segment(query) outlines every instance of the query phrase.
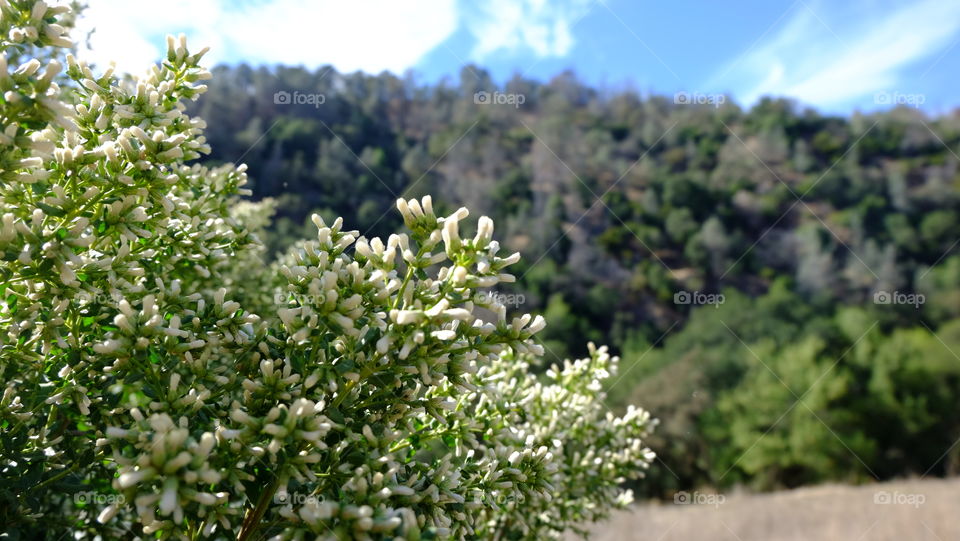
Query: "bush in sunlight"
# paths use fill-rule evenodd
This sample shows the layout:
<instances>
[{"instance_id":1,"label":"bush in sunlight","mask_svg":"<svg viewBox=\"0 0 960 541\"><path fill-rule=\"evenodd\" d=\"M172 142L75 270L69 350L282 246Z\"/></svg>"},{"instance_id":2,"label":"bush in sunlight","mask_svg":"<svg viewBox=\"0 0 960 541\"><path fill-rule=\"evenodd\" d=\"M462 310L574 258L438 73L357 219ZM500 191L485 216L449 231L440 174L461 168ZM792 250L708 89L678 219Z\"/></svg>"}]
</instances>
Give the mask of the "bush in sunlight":
<instances>
[{"instance_id":1,"label":"bush in sunlight","mask_svg":"<svg viewBox=\"0 0 960 541\"><path fill-rule=\"evenodd\" d=\"M631 501L621 482L639 476L653 458L641 440L655 423L637 408L618 418L605 409L600 383L616 371L617 359L591 345L589 357L551 368L541 380L527 370L543 349L531 339L546 323L529 315L510 318L495 297L479 291L514 278L505 271L520 255L501 257L490 219L481 217L472 238L459 236L466 209L438 218L429 198L396 202L410 233L369 239L315 216L316 238L299 244L272 266L264 264L258 234L268 223L272 204L244 202L245 167L185 165L208 151L201 120L185 116L182 101L198 97L209 74L181 40L169 38L166 59L139 79L97 73L67 54L65 79L57 48L71 47L61 24L68 10L29 0L0 0L0 120L0 382L0 522L9 535L94 537L223 538L378 538L553 537ZM496 316L485 322L474 312L479 307Z\"/></svg>"}]
</instances>

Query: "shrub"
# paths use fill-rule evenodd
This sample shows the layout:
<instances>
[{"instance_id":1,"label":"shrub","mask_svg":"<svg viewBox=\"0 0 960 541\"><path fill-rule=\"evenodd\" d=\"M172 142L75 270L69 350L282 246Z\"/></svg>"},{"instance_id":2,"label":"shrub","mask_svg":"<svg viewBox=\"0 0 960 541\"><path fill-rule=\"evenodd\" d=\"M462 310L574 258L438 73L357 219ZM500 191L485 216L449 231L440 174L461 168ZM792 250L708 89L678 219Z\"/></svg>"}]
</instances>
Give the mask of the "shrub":
<instances>
[{"instance_id":1,"label":"shrub","mask_svg":"<svg viewBox=\"0 0 960 541\"><path fill-rule=\"evenodd\" d=\"M60 89L58 49L71 46L60 23L70 13L34 0L0 0L0 82L0 202L0 376L0 524L10 536L80 537L257 538L552 538L631 500L620 484L643 473L653 456L640 442L654 423L637 408L617 418L604 407L600 383L616 371L617 359L591 344L589 357L550 368L541 381L527 369L543 349L531 339L545 325L542 317L513 316L480 290L514 278L505 271L519 256L500 257L492 221L481 217L472 239L459 235L466 208L442 218L434 214L430 198L396 202L410 233L370 240L314 215L317 239L300 243L272 267L264 265L258 236L270 214L270 203L239 202L247 180L243 166L206 167L184 164L206 153L202 120L185 116L182 100L198 97L209 74L181 40L169 38L166 59L140 79L98 74L68 54L66 78ZM45 62L23 56L37 50ZM485 308L489 322L475 314Z\"/></svg>"}]
</instances>

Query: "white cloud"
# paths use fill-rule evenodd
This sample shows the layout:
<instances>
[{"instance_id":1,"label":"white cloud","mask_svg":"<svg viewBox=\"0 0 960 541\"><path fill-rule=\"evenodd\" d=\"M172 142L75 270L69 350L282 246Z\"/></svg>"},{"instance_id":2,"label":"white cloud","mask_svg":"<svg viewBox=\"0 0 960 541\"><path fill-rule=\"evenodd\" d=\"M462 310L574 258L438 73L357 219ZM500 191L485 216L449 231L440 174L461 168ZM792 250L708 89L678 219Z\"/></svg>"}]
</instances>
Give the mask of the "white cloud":
<instances>
[{"instance_id":1,"label":"white cloud","mask_svg":"<svg viewBox=\"0 0 960 541\"><path fill-rule=\"evenodd\" d=\"M234 2L227 0L89 0L89 8L80 24L80 30L98 29L91 40L91 50L82 51L84 58L101 63L114 59L122 70L138 72L159 58L165 47L163 34L185 32L193 49L212 47L206 62L243 61L254 63L302 64L310 67L331 64L341 71L361 70L373 73L387 70L399 73L415 65L420 58L449 37L457 28L457 14L453 0L351 0L275 0L256 2Z\"/></svg>"},{"instance_id":2,"label":"white cloud","mask_svg":"<svg viewBox=\"0 0 960 541\"><path fill-rule=\"evenodd\" d=\"M713 88L732 85L736 96L749 105L764 95L790 96L806 104L827 107L854 104L879 92L912 92L908 82L901 79L905 68L949 45L952 37L960 30L960 3L935 0L923 0L897 9L879 9L877 4L860 3L855 6L854 15L835 21L826 18L831 8L803 2L794 5L795 14L777 34L734 63L706 86Z\"/></svg>"},{"instance_id":3,"label":"white cloud","mask_svg":"<svg viewBox=\"0 0 960 541\"><path fill-rule=\"evenodd\" d=\"M468 10L463 17L465 25L476 41L471 57L479 62L498 52L531 52L538 57L562 57L569 53L574 43L573 28L591 9L592 0L570 0L549 2L545 0L490 0L467 6Z\"/></svg>"},{"instance_id":4,"label":"white cloud","mask_svg":"<svg viewBox=\"0 0 960 541\"><path fill-rule=\"evenodd\" d=\"M71 35L80 45L79 57L104 66L115 60L119 69L139 73L158 60L165 49L164 34L185 30L184 22L189 20L181 14L190 11L193 17L216 15L214 2L179 0L165 2L151 0L128 2L109 0L91 0ZM191 47L200 48L194 42ZM86 38L91 31L88 44Z\"/></svg>"}]
</instances>

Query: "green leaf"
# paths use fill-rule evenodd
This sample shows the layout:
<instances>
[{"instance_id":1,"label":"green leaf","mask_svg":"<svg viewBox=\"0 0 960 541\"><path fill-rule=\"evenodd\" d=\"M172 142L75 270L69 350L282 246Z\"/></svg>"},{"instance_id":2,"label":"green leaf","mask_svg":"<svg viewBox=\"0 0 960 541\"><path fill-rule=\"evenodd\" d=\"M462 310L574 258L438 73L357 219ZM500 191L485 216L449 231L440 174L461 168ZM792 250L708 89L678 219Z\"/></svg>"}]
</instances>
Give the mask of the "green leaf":
<instances>
[{"instance_id":1,"label":"green leaf","mask_svg":"<svg viewBox=\"0 0 960 541\"><path fill-rule=\"evenodd\" d=\"M37 201L35 204L47 214L53 216L58 217L63 217L66 213L64 210L47 204L40 201Z\"/></svg>"},{"instance_id":2,"label":"green leaf","mask_svg":"<svg viewBox=\"0 0 960 541\"><path fill-rule=\"evenodd\" d=\"M339 424L345 424L345 419L342 413L336 408L331 407L327 409L325 413L327 417L328 417L335 422Z\"/></svg>"},{"instance_id":3,"label":"green leaf","mask_svg":"<svg viewBox=\"0 0 960 541\"><path fill-rule=\"evenodd\" d=\"M356 368L353 360L348 358L344 358L339 361L334 367L335 371L340 375L353 371Z\"/></svg>"}]
</instances>

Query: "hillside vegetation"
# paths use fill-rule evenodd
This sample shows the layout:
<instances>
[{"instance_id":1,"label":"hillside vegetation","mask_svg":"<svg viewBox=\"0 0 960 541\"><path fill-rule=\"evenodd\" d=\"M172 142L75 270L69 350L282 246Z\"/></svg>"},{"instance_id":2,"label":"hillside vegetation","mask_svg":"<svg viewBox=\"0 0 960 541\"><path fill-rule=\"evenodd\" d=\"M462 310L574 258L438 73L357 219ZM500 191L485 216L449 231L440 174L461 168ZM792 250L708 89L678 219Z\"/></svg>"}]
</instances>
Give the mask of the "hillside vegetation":
<instances>
[{"instance_id":1,"label":"hillside vegetation","mask_svg":"<svg viewBox=\"0 0 960 541\"><path fill-rule=\"evenodd\" d=\"M248 162L254 199L277 198L278 220L266 239L275 252L301 236L308 213L349 216L364 234L382 234L400 225L389 209L395 197L435 193L438 209L449 211L462 204L497 219L505 247L522 252L517 283L490 293L515 301L512 308L543 313L550 323L541 335L548 359L583 355L586 339L610 344L625 357L622 375L611 380L609 406L616 410L631 402L646 405L662 423L650 444L661 456L642 490L669 497L680 486L747 484L763 489L831 480L883 479L913 473L943 475L957 470L960 423L955 414L960 392L960 267L959 114L930 118L910 108L846 117L826 116L783 100L767 99L747 111L729 102L723 106L676 104L672 98L589 88L568 72L545 84L516 77L498 89L484 70L468 65L457 81L430 86L385 74L378 76L286 67L260 68L217 68L209 91L191 109L207 120L212 162Z\"/></svg>"}]
</instances>

